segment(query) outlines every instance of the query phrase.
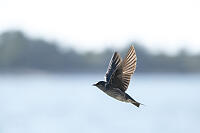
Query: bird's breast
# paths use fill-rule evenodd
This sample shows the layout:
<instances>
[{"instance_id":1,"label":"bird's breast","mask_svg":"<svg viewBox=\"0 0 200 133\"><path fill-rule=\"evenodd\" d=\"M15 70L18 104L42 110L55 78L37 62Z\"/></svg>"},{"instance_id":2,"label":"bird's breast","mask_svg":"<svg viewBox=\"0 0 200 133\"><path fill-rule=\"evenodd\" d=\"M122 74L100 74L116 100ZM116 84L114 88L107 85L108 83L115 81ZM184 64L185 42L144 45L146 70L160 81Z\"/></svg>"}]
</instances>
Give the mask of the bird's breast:
<instances>
[{"instance_id":1,"label":"bird's breast","mask_svg":"<svg viewBox=\"0 0 200 133\"><path fill-rule=\"evenodd\" d=\"M109 88L111 89L107 89L105 92L106 94L120 101L126 101L125 95L126 94L119 89L117 88Z\"/></svg>"}]
</instances>

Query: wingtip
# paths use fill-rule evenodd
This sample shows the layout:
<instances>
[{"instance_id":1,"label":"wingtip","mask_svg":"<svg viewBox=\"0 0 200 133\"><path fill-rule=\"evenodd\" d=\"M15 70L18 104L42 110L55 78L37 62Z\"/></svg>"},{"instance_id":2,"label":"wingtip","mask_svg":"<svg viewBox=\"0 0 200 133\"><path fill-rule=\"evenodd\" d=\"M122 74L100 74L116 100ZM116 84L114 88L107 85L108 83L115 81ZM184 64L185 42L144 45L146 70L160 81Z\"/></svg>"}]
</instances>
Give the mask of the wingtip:
<instances>
[{"instance_id":1,"label":"wingtip","mask_svg":"<svg viewBox=\"0 0 200 133\"><path fill-rule=\"evenodd\" d=\"M134 46L132 45L131 44L130 49L134 49Z\"/></svg>"}]
</instances>

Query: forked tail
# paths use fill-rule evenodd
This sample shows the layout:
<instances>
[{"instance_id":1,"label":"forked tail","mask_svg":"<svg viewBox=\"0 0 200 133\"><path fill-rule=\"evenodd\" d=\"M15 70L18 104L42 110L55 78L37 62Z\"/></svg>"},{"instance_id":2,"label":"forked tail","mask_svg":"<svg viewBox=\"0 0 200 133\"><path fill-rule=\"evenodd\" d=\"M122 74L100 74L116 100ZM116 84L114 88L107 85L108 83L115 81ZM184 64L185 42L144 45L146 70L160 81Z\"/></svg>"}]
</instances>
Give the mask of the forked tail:
<instances>
[{"instance_id":1,"label":"forked tail","mask_svg":"<svg viewBox=\"0 0 200 133\"><path fill-rule=\"evenodd\" d=\"M131 99L131 103L136 106L139 107L140 105L144 105L134 100L133 102Z\"/></svg>"},{"instance_id":2,"label":"forked tail","mask_svg":"<svg viewBox=\"0 0 200 133\"><path fill-rule=\"evenodd\" d=\"M138 107L140 107L140 105L144 105L136 101L127 94L126 93L127 101Z\"/></svg>"}]
</instances>

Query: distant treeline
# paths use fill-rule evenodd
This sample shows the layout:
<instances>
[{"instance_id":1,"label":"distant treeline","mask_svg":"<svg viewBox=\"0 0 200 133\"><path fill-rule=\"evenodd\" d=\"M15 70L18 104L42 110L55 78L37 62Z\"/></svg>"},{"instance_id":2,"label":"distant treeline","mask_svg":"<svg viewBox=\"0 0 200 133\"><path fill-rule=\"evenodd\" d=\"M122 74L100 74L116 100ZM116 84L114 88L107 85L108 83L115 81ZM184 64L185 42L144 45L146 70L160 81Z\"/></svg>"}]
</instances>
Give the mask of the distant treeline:
<instances>
[{"instance_id":1,"label":"distant treeline","mask_svg":"<svg viewBox=\"0 0 200 133\"><path fill-rule=\"evenodd\" d=\"M0 34L0 72L18 72L28 71L32 72L36 71L59 72L99 72L106 71L109 61L112 55L114 50L110 49L105 50L101 53L95 53L91 51L81 54L70 48L61 51L56 43L50 42L40 39L32 39L26 36L23 32L17 31L10 31ZM187 54L187 51L181 50L178 55L173 56L169 56L161 53L162 54L155 55L151 53L145 48L138 44L134 44L137 56L137 72L200 72L200 54L196 55L191 55ZM130 45L127 44L127 47L118 52L123 56L124 56L128 49Z\"/></svg>"}]
</instances>

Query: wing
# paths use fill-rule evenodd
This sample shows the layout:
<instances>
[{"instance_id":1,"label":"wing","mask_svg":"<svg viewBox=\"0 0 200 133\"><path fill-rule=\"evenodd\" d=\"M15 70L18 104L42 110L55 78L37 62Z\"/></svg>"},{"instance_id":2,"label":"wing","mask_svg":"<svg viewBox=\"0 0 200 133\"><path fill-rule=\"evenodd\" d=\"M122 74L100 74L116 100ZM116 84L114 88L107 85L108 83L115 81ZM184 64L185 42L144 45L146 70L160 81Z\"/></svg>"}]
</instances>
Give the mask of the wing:
<instances>
[{"instance_id":1,"label":"wing","mask_svg":"<svg viewBox=\"0 0 200 133\"><path fill-rule=\"evenodd\" d=\"M115 52L112 57L109 64L105 77L106 82L109 82L111 77L113 73L120 64L121 64L122 60L120 56L117 52Z\"/></svg>"},{"instance_id":2,"label":"wing","mask_svg":"<svg viewBox=\"0 0 200 133\"><path fill-rule=\"evenodd\" d=\"M118 88L123 91L126 91L128 87L131 77L131 76L134 72L136 69L136 61L137 59L135 50L133 46L131 46L129 50L127 55L126 56L123 61L114 72L112 75L109 83L112 87L117 88Z\"/></svg>"}]
</instances>

